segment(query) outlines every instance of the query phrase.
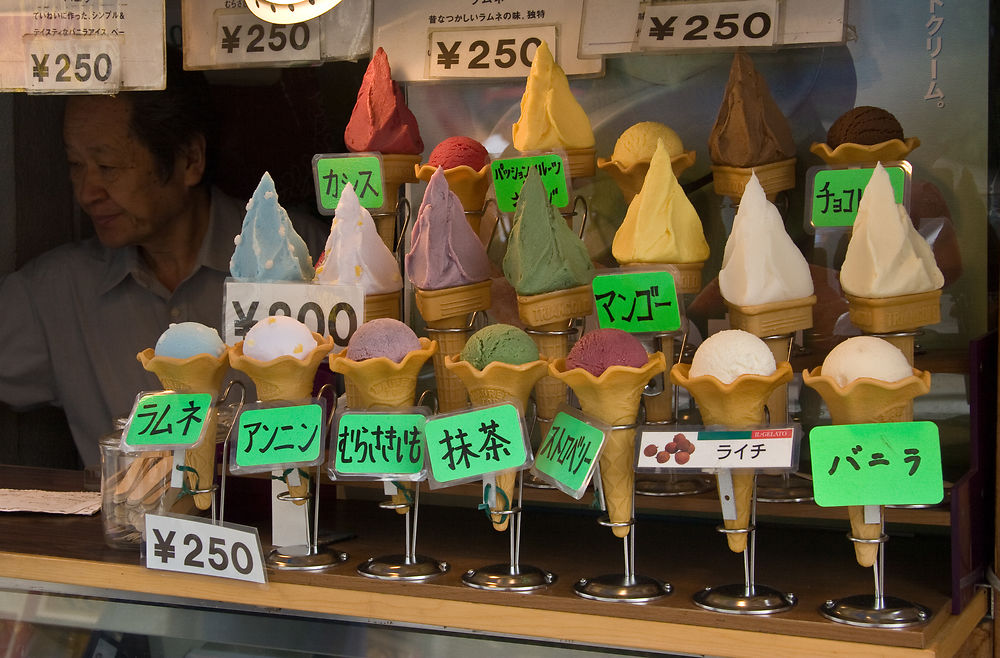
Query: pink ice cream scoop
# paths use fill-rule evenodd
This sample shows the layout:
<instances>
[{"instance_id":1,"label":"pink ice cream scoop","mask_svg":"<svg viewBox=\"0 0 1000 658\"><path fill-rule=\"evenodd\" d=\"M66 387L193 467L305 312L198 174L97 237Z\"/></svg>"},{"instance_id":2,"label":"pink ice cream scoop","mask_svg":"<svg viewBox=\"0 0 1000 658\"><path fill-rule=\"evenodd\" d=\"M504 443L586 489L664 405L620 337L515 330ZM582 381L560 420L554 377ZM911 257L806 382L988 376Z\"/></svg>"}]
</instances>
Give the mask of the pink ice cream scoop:
<instances>
[{"instance_id":1,"label":"pink ice cream scoop","mask_svg":"<svg viewBox=\"0 0 1000 658\"><path fill-rule=\"evenodd\" d=\"M476 140L464 136L448 137L438 144L432 151L428 160L428 164L446 169L462 166L467 166L476 171L480 170L490 162L489 154L484 146Z\"/></svg>"},{"instance_id":2,"label":"pink ice cream scoop","mask_svg":"<svg viewBox=\"0 0 1000 658\"><path fill-rule=\"evenodd\" d=\"M355 332L349 341L346 353L347 358L356 361L361 361L372 358L385 357L399 364L408 353L421 349L421 345L415 333L405 324L397 320L389 318L380 318L363 323Z\"/></svg>"},{"instance_id":3,"label":"pink ice cream scoop","mask_svg":"<svg viewBox=\"0 0 1000 658\"><path fill-rule=\"evenodd\" d=\"M570 351L566 358L566 369L581 368L597 377L601 376L608 367L615 366L624 366L638 368L645 366L648 361L647 352L638 339L626 332L618 329L607 328L594 330L583 335Z\"/></svg>"}]
</instances>

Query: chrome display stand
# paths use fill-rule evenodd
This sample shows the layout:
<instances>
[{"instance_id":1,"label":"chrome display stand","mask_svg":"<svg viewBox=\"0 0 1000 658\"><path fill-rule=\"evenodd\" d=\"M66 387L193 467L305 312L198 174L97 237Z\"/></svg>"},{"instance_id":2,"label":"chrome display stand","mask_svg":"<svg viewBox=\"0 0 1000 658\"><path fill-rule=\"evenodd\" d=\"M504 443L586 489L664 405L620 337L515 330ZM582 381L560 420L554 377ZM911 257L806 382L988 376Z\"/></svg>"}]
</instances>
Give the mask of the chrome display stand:
<instances>
[{"instance_id":1,"label":"chrome display stand","mask_svg":"<svg viewBox=\"0 0 1000 658\"><path fill-rule=\"evenodd\" d=\"M496 564L469 570L461 577L465 585L478 589L524 593L528 593L542 589L555 582L558 578L555 574L530 565L520 564L521 512L521 505L523 494L523 470L518 473L518 502L509 509L497 512L487 510L488 514L498 514L510 517L508 528L510 539L510 556L509 563Z\"/></svg>"},{"instance_id":2,"label":"chrome display stand","mask_svg":"<svg viewBox=\"0 0 1000 658\"><path fill-rule=\"evenodd\" d=\"M608 574L591 578L582 578L574 584L573 589L577 595L588 599L607 602L622 602L640 604L651 602L671 593L673 589L672 585L647 576L635 574L635 491L633 490L632 508L633 514L629 521L613 523L608 517L601 517L597 522L604 527L630 527L629 533L623 539L623 547L624 569L622 574ZM626 429L627 426L616 426L611 429Z\"/></svg>"},{"instance_id":3,"label":"chrome display stand","mask_svg":"<svg viewBox=\"0 0 1000 658\"><path fill-rule=\"evenodd\" d=\"M884 531L884 516L880 515L882 532L878 538L866 539L856 537L848 532L847 537L852 542L866 544L878 544L877 560L873 566L874 584L874 595L854 595L835 600L828 600L820 606L820 613L825 617L836 622L854 626L877 628L904 628L924 624L931 618L931 611L924 606L884 594L884 569L885 547L888 537Z\"/></svg>"},{"instance_id":4,"label":"chrome display stand","mask_svg":"<svg viewBox=\"0 0 1000 658\"><path fill-rule=\"evenodd\" d=\"M446 572L451 568L448 563L416 553L420 488L420 482L413 482L414 488L413 500L406 503L394 503L390 500L381 502L379 506L384 509L395 510L406 508L404 523L405 531L405 553L370 558L357 567L358 573L367 577L384 580L403 581L423 581Z\"/></svg>"},{"instance_id":5,"label":"chrome display stand","mask_svg":"<svg viewBox=\"0 0 1000 658\"><path fill-rule=\"evenodd\" d=\"M723 524L715 529L722 534L748 534L747 543L743 551L744 575L744 583L707 587L694 595L693 600L696 605L711 611L730 614L753 615L766 615L789 610L797 604L797 597L791 593L784 593L767 586L760 585L755 582L755 535L756 507L756 476L751 496L751 511L748 529L727 529ZM720 481L720 492L727 487ZM731 483L727 489L732 490Z\"/></svg>"}]
</instances>

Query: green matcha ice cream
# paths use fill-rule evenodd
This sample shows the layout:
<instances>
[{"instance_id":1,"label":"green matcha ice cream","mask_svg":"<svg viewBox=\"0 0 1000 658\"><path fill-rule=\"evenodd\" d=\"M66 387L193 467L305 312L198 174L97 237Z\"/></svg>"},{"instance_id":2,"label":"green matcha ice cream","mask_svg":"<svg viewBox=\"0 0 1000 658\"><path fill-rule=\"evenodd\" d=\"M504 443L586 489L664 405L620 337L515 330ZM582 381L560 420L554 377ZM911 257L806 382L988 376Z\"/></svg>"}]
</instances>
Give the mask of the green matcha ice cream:
<instances>
[{"instance_id":1,"label":"green matcha ice cream","mask_svg":"<svg viewBox=\"0 0 1000 658\"><path fill-rule=\"evenodd\" d=\"M511 325L503 324L494 324L479 330L470 337L459 357L480 371L492 362L499 362L515 365L533 362L539 359L539 352L534 342L524 331Z\"/></svg>"}]
</instances>

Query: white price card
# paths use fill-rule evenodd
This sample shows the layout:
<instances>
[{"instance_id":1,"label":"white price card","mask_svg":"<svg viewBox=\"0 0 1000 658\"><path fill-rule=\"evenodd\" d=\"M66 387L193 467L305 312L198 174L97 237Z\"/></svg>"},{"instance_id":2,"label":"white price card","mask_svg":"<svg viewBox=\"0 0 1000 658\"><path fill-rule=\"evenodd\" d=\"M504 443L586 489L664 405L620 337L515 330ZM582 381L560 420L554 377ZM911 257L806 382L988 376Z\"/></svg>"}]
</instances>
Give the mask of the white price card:
<instances>
[{"instance_id":1,"label":"white price card","mask_svg":"<svg viewBox=\"0 0 1000 658\"><path fill-rule=\"evenodd\" d=\"M266 23L245 10L221 10L216 12L216 36L215 51L217 64L268 64L301 61L320 61L320 21L310 21L286 25Z\"/></svg>"},{"instance_id":2,"label":"white price card","mask_svg":"<svg viewBox=\"0 0 1000 658\"><path fill-rule=\"evenodd\" d=\"M785 469L797 467L800 430L795 427L739 430L674 430L666 431L642 429L637 445L636 472L655 472L678 469L712 470L727 469Z\"/></svg>"},{"instance_id":3,"label":"white price card","mask_svg":"<svg viewBox=\"0 0 1000 658\"><path fill-rule=\"evenodd\" d=\"M660 49L665 50L701 48L732 48L742 46L770 46L775 43L779 25L778 0L738 0L727 2L699 2L646 5L637 37L638 48L649 50Z\"/></svg>"},{"instance_id":4,"label":"white price card","mask_svg":"<svg viewBox=\"0 0 1000 658\"><path fill-rule=\"evenodd\" d=\"M147 514L145 518L146 525L145 542L145 567L152 569L189 573L242 580L259 583L266 583L267 579L262 548L255 528L230 524L216 525L205 519L180 515L159 515Z\"/></svg>"},{"instance_id":5,"label":"white price card","mask_svg":"<svg viewBox=\"0 0 1000 658\"><path fill-rule=\"evenodd\" d=\"M53 38L43 37L25 37L25 78L28 82L27 89L36 92L116 93L121 85L121 62L118 42L114 39L94 37Z\"/></svg>"},{"instance_id":6,"label":"white price card","mask_svg":"<svg viewBox=\"0 0 1000 658\"><path fill-rule=\"evenodd\" d=\"M550 25L518 28L504 27L469 30L450 30L432 31L429 36L427 78L523 78L528 75L535 51L542 41L546 42L553 52L558 52L556 41L556 27Z\"/></svg>"}]
</instances>

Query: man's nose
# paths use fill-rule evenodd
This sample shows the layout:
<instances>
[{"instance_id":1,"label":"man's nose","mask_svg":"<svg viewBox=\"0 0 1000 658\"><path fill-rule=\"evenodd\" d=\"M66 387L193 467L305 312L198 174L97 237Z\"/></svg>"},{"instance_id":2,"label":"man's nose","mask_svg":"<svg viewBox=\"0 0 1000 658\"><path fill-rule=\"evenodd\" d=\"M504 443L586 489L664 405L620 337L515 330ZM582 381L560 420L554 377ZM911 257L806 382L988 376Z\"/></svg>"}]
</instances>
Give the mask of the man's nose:
<instances>
[{"instance_id":1,"label":"man's nose","mask_svg":"<svg viewBox=\"0 0 1000 658\"><path fill-rule=\"evenodd\" d=\"M79 171L74 175L74 179L78 200L81 205L85 205L92 202L99 201L107 197L107 190L104 182L100 174L98 167L92 166L81 166Z\"/></svg>"}]
</instances>

